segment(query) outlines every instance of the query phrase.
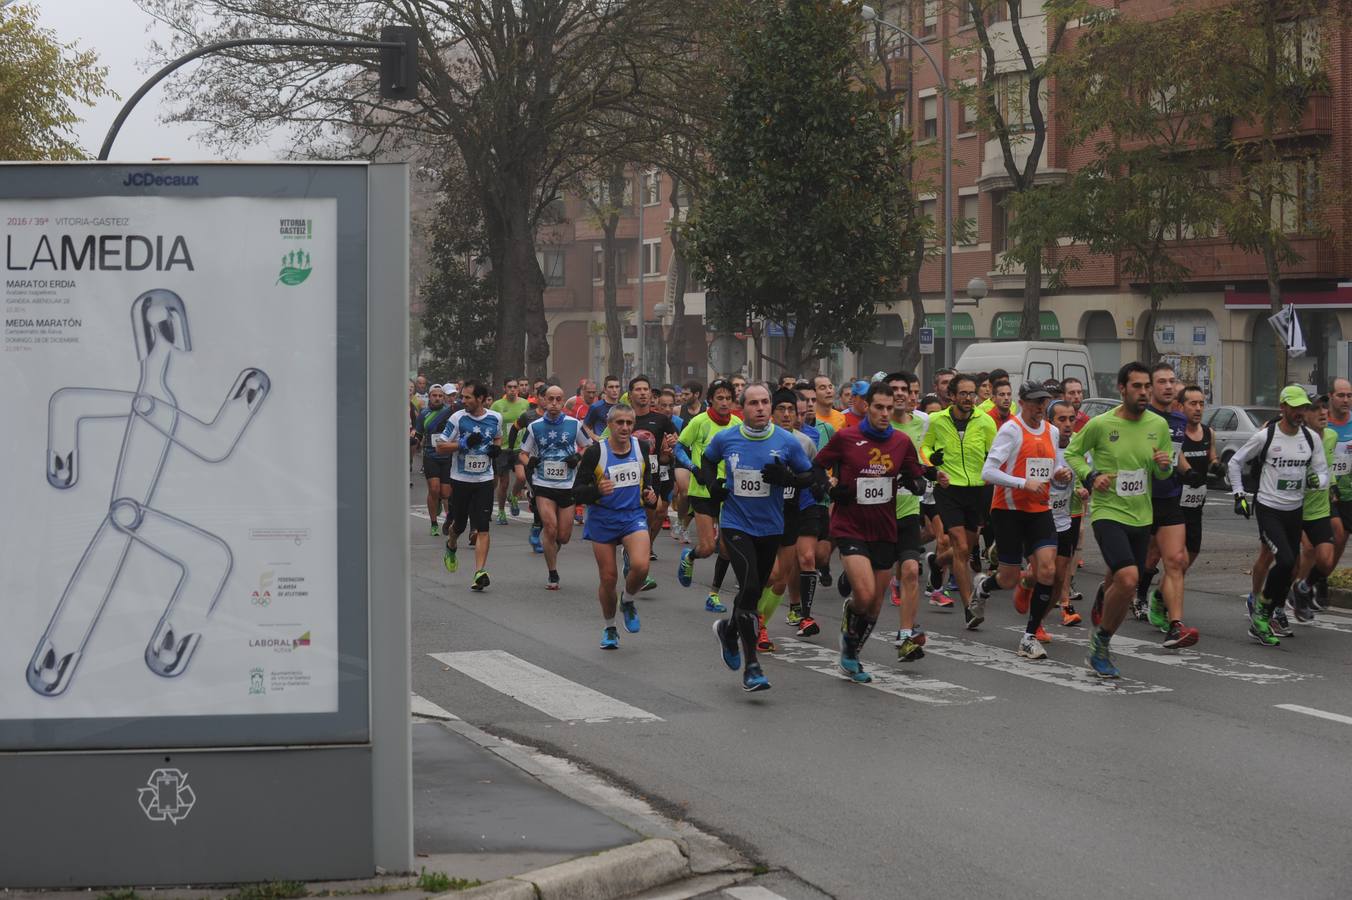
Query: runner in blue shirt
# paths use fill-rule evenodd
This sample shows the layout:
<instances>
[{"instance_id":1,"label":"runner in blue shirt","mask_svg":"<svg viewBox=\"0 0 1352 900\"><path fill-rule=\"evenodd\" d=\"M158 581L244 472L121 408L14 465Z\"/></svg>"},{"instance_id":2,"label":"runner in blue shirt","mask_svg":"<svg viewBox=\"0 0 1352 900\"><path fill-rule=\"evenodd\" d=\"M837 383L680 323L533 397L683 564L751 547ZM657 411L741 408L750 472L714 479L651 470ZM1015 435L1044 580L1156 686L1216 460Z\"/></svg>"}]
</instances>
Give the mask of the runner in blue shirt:
<instances>
[{"instance_id":1,"label":"runner in blue shirt","mask_svg":"<svg viewBox=\"0 0 1352 900\"><path fill-rule=\"evenodd\" d=\"M609 413L612 407L619 402L621 386L619 378L613 375L606 375L603 384L603 394L591 405L582 421L583 427L589 438L595 441L599 441L601 433L606 429Z\"/></svg>"},{"instance_id":2,"label":"runner in blue shirt","mask_svg":"<svg viewBox=\"0 0 1352 900\"><path fill-rule=\"evenodd\" d=\"M804 489L812 483L812 464L796 437L771 423L771 397L767 387L756 383L747 387L742 398L743 423L716 433L704 450L697 478L709 490L711 499L721 499L720 535L740 585L732 614L714 623L723 661L732 670L742 669L742 654L746 661L742 682L746 691L761 691L771 687L756 658L759 633L758 603L777 556L780 537L785 531L784 488ZM725 464L726 484L717 475L719 463ZM737 642L740 636L742 653L738 653Z\"/></svg>"},{"instance_id":3,"label":"runner in blue shirt","mask_svg":"<svg viewBox=\"0 0 1352 900\"><path fill-rule=\"evenodd\" d=\"M558 590L560 585L557 564L559 549L571 539L575 501L573 490L577 466L580 462L579 447L586 448L591 442L582 431L578 420L563 413L564 391L559 385L546 388L542 399L544 415L528 424L517 464L518 482L530 484L535 510L541 522L541 545L548 571L547 590Z\"/></svg>"},{"instance_id":4,"label":"runner in blue shirt","mask_svg":"<svg viewBox=\"0 0 1352 900\"><path fill-rule=\"evenodd\" d=\"M463 387L464 408L451 415L441 434L434 436L435 445L441 453L453 452L451 509L452 527L445 546L444 563L449 572L457 572L457 541L468 523L478 537L474 542L476 569L471 589L480 592L490 584L486 568L489 545L489 531L494 490L494 459L501 453L504 430L501 415L487 408L489 393L486 385L470 379Z\"/></svg>"},{"instance_id":5,"label":"runner in blue shirt","mask_svg":"<svg viewBox=\"0 0 1352 900\"><path fill-rule=\"evenodd\" d=\"M428 405L415 414L415 431L423 450L423 470L427 485L427 507L431 525L431 537L439 536L438 520L442 506L446 507L446 530L450 529L449 499L451 491L450 474L451 454L439 452L432 438L443 430L448 420L455 410L447 403L443 385L431 385L428 394Z\"/></svg>"},{"instance_id":6,"label":"runner in blue shirt","mask_svg":"<svg viewBox=\"0 0 1352 900\"><path fill-rule=\"evenodd\" d=\"M607 437L587 448L579 463L573 493L576 502L590 505L584 528L584 538L591 541L599 575L598 597L605 622L600 647L609 650L618 648L618 631L615 620L618 576L615 548L622 545L631 563L625 579L625 596L620 605L627 632L636 633L641 629L635 601L648 575L651 545L645 510L656 506L655 473L649 469L649 458L653 450L638 440L631 439L636 419L633 407L617 402L609 411L606 424Z\"/></svg>"}]
</instances>

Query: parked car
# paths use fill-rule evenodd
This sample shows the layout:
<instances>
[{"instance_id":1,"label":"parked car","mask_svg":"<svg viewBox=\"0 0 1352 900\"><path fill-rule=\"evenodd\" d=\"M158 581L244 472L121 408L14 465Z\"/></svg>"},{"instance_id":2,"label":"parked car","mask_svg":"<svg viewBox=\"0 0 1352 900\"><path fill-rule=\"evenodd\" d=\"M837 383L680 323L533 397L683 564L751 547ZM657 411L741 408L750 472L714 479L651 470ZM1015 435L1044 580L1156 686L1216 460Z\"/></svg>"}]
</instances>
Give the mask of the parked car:
<instances>
[{"instance_id":1,"label":"parked car","mask_svg":"<svg viewBox=\"0 0 1352 900\"><path fill-rule=\"evenodd\" d=\"M1031 380L1041 383L1050 378L1063 379L1069 377L1077 378L1085 385L1094 385L1093 370L1087 347L1083 344L1048 341L999 341L974 344L965 350L955 364L958 371L967 373L988 372L1001 368L1010 373L1010 381L1016 392L1022 381Z\"/></svg>"},{"instance_id":2,"label":"parked car","mask_svg":"<svg viewBox=\"0 0 1352 900\"><path fill-rule=\"evenodd\" d=\"M1211 427L1214 433L1215 445L1218 462L1217 470L1213 471L1214 481L1228 490L1230 483L1227 469L1230 458L1248 439L1251 435L1280 414L1279 409L1268 407L1223 405L1208 408L1203 415L1203 423Z\"/></svg>"}]
</instances>

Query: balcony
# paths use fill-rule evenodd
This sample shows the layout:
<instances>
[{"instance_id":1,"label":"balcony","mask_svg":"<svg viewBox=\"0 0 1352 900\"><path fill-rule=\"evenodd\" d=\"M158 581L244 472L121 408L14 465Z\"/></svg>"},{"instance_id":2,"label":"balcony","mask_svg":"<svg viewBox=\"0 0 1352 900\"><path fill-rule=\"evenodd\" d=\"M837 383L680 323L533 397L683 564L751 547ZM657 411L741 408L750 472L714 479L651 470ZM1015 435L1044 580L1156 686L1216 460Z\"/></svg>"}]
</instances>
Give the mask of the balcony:
<instances>
[{"instance_id":1,"label":"balcony","mask_svg":"<svg viewBox=\"0 0 1352 900\"><path fill-rule=\"evenodd\" d=\"M1287 123L1288 127L1279 126L1277 135L1278 139L1312 136L1328 136L1332 134L1333 126L1332 98L1326 94L1314 94L1307 98L1298 121L1291 123ZM1232 138L1239 142L1255 140L1261 137L1262 130L1261 123L1256 121L1234 122L1232 129Z\"/></svg>"},{"instance_id":2,"label":"balcony","mask_svg":"<svg viewBox=\"0 0 1352 900\"><path fill-rule=\"evenodd\" d=\"M1227 239L1218 239L1190 241L1180 245L1172 255L1192 271L1187 281L1245 280L1266 278L1266 268L1261 255L1248 253L1235 246ZM1340 277L1336 264L1334 243L1330 239L1310 237L1292 237L1291 247L1304 258L1299 262L1282 265L1282 278L1309 278L1336 279Z\"/></svg>"},{"instance_id":3,"label":"balcony","mask_svg":"<svg viewBox=\"0 0 1352 900\"><path fill-rule=\"evenodd\" d=\"M1013 181L1006 169L999 139L993 139L985 142L980 175L976 181L982 191L997 191L1013 188ZM1066 170L1062 168L1052 168L1047 161L1049 145L1045 142L1034 178L1035 183L1056 183L1065 180ZM1021 135L1011 134L1011 149L1015 162L1021 169L1026 163L1033 146L1033 134L1029 132Z\"/></svg>"},{"instance_id":4,"label":"balcony","mask_svg":"<svg viewBox=\"0 0 1352 900\"><path fill-rule=\"evenodd\" d=\"M578 215L573 224L575 240L600 242L603 238L603 231L593 214L588 210ZM617 239L635 240L638 236L638 217L631 209L621 213L616 232Z\"/></svg>"}]
</instances>

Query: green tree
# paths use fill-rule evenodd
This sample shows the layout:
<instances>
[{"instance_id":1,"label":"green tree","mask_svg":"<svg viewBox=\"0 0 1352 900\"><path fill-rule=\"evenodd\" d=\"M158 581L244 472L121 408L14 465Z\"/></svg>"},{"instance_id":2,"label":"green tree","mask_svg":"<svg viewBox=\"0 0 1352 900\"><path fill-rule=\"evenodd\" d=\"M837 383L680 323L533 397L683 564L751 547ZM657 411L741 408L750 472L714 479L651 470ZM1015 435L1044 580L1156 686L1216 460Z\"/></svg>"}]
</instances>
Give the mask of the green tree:
<instances>
[{"instance_id":1,"label":"green tree","mask_svg":"<svg viewBox=\"0 0 1352 900\"><path fill-rule=\"evenodd\" d=\"M876 92L857 88L858 4L822 0L761 0L750 5L735 40L733 74L727 87L723 123L709 147L715 175L706 197L689 223L693 254L709 290L742 302L754 318L784 324L788 340L784 367L796 372L840 343L856 350L874 331L874 311L895 301L908 273L915 267L913 200L906 174L911 149L906 134L888 127L895 108Z\"/></svg>"},{"instance_id":2,"label":"green tree","mask_svg":"<svg viewBox=\"0 0 1352 900\"><path fill-rule=\"evenodd\" d=\"M36 10L26 4L0 8L0 160L56 160L85 158L87 154L76 142L73 128L81 119L71 104L90 105L103 96L117 96L106 86L107 68L98 64L97 53L59 42L54 32L39 26Z\"/></svg>"},{"instance_id":3,"label":"green tree","mask_svg":"<svg viewBox=\"0 0 1352 900\"><path fill-rule=\"evenodd\" d=\"M431 241L428 274L420 288L424 309L421 319L425 346L431 357L427 367L441 377L490 379L495 360L499 296L495 273L488 267L487 242L479 209L461 202L467 174L456 159L445 166L441 184L441 198L430 220Z\"/></svg>"}]
</instances>

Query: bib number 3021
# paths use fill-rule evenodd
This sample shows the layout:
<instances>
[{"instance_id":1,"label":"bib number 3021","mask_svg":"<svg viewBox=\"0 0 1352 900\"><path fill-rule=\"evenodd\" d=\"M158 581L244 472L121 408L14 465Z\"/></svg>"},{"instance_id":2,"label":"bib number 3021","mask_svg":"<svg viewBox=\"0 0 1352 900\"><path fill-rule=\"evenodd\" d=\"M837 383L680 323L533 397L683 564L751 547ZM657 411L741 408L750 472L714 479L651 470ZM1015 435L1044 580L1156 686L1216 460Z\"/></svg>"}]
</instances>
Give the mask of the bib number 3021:
<instances>
[{"instance_id":1,"label":"bib number 3021","mask_svg":"<svg viewBox=\"0 0 1352 900\"><path fill-rule=\"evenodd\" d=\"M1144 496L1147 491L1147 480L1144 468L1127 471L1118 471L1116 478L1116 492L1118 496L1126 498Z\"/></svg>"},{"instance_id":2,"label":"bib number 3021","mask_svg":"<svg viewBox=\"0 0 1352 900\"><path fill-rule=\"evenodd\" d=\"M885 477L868 477L856 479L857 492L856 501L862 505L873 505L885 503L892 499L892 479Z\"/></svg>"}]
</instances>

